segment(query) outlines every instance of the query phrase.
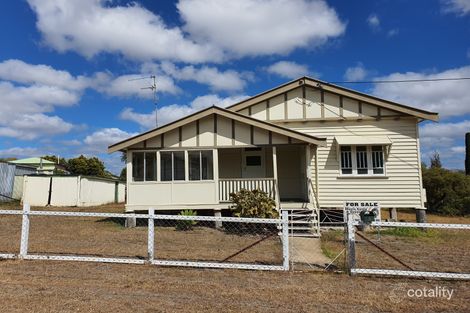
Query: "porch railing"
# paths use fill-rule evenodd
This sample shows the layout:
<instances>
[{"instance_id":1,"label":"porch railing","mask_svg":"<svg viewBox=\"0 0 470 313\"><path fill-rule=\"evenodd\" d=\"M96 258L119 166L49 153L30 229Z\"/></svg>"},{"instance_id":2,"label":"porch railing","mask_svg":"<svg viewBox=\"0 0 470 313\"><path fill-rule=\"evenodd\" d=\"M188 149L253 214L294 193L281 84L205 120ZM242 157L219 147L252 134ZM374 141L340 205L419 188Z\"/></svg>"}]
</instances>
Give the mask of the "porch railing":
<instances>
[{"instance_id":1,"label":"porch railing","mask_svg":"<svg viewBox=\"0 0 470 313\"><path fill-rule=\"evenodd\" d=\"M219 179L219 202L230 202L230 193L236 193L242 189L251 190L258 189L267 193L271 197L275 199L277 198L276 189L276 180L273 178L233 178L229 179Z\"/></svg>"}]
</instances>

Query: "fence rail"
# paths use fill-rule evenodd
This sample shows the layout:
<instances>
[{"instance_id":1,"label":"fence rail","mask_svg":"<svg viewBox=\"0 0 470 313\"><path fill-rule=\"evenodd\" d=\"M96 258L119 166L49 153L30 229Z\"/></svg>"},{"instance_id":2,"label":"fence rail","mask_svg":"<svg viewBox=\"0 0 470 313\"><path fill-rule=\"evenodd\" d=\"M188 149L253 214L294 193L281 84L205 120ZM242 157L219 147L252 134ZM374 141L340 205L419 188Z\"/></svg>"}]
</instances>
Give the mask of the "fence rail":
<instances>
[{"instance_id":1,"label":"fence rail","mask_svg":"<svg viewBox=\"0 0 470 313\"><path fill-rule=\"evenodd\" d=\"M219 179L219 202L230 202L230 194L238 192L242 189L251 190L258 189L267 193L270 197L274 198L276 196L275 189L276 180L273 178L252 178L248 179Z\"/></svg>"},{"instance_id":2,"label":"fence rail","mask_svg":"<svg viewBox=\"0 0 470 313\"><path fill-rule=\"evenodd\" d=\"M0 218L8 216L21 218L21 234L19 252L11 251L3 251L1 244L7 241L0 237L0 258L9 259L75 261L138 264L150 264L164 266L176 266L267 270L289 270L289 241L287 212L278 219L196 216L159 215L151 208L148 214L130 214L87 212L31 211L29 205L25 204L22 210L0 210ZM135 236L126 241L129 231L123 231L118 227L109 228L102 222L126 218L136 218L141 226ZM112 256L108 256L112 248L105 246L109 244L115 244L121 245ZM90 252L94 247L104 249L98 253ZM94 233L88 234L84 232L88 226ZM123 244L135 245L128 249ZM126 250L131 252L121 255ZM78 253L73 252L78 248Z\"/></svg>"},{"instance_id":3,"label":"fence rail","mask_svg":"<svg viewBox=\"0 0 470 313\"><path fill-rule=\"evenodd\" d=\"M421 265L422 259L418 258L419 248L411 246L407 252L404 246L398 247L392 242L389 242L380 235L383 229L394 229L399 230L413 228L425 232L430 229L436 229L461 232L461 231L470 230L470 224L425 223L391 222L373 222L369 225L375 229L369 232L375 232L379 240L374 242L366 236L366 232L361 233L357 233L356 226L366 226L362 222L353 220L350 215L347 215L346 231L347 265L351 275L359 274L425 278L454 279L470 280L468 250L469 246L464 246L457 249L453 247L449 255L440 255L440 258L429 258L434 262L445 260L445 265L441 264L429 264ZM374 268L367 266L357 266L357 257L365 256L357 252L356 241L356 235L362 238L366 244L371 245L374 251L380 251L380 257L388 258L395 262L393 268L398 264L406 269L387 268L383 262L376 262ZM415 239L417 246L420 246L420 241ZM424 253L428 258L430 253L425 251ZM446 266L450 267L451 271L446 271ZM403 255L398 258L395 253ZM412 240L408 239L410 246ZM367 251L362 254L368 253Z\"/></svg>"}]
</instances>

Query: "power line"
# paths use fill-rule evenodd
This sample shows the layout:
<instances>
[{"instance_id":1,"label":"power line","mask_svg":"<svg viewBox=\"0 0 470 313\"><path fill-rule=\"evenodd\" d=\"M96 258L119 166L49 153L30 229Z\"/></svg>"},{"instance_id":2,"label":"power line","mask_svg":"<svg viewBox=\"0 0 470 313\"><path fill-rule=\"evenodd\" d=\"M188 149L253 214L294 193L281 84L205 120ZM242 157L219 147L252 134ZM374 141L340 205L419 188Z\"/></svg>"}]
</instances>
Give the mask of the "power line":
<instances>
[{"instance_id":1,"label":"power line","mask_svg":"<svg viewBox=\"0 0 470 313\"><path fill-rule=\"evenodd\" d=\"M393 83L403 83L424 82L428 82L449 81L455 81L470 80L470 77L461 77L457 78L446 78L424 79L420 79L398 80L385 80L363 81L335 81L329 82L327 83L336 84L372 84Z\"/></svg>"}]
</instances>

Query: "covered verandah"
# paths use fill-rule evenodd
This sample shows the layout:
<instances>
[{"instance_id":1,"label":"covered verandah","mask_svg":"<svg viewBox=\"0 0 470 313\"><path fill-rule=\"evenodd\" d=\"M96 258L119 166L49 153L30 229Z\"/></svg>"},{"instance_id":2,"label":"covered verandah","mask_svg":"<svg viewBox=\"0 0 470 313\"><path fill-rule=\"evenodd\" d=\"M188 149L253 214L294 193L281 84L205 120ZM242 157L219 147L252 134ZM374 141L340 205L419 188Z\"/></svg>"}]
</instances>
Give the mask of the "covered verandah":
<instances>
[{"instance_id":1,"label":"covered verandah","mask_svg":"<svg viewBox=\"0 0 470 313\"><path fill-rule=\"evenodd\" d=\"M319 171L311 169L316 165L316 146L325 144L325 140L219 108L212 107L177 121L109 147L110 152L125 151L127 155L127 188L128 192L126 211L130 212L147 210L152 207L157 210L208 209L218 210L230 207L230 194L243 189L259 189L268 193L276 202L277 208L281 209L281 201L292 201L314 203L317 188L315 176Z\"/></svg>"}]
</instances>

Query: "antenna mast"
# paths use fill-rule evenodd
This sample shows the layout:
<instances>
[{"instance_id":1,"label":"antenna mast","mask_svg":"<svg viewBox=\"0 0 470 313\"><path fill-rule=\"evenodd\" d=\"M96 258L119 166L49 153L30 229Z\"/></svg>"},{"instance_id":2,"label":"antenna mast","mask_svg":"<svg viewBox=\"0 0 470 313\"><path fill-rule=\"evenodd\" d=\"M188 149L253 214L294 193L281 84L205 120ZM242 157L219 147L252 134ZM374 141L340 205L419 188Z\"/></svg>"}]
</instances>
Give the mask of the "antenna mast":
<instances>
[{"instance_id":1,"label":"antenna mast","mask_svg":"<svg viewBox=\"0 0 470 313\"><path fill-rule=\"evenodd\" d=\"M151 84L150 86L141 88L143 90L144 90L148 89L152 91L153 96L153 100L155 107L155 119L156 127L158 127L158 118L157 99L157 95L156 76L154 75L152 75L148 77L144 77L128 80L131 81L140 80L144 79L148 79L148 78L152 79Z\"/></svg>"}]
</instances>

